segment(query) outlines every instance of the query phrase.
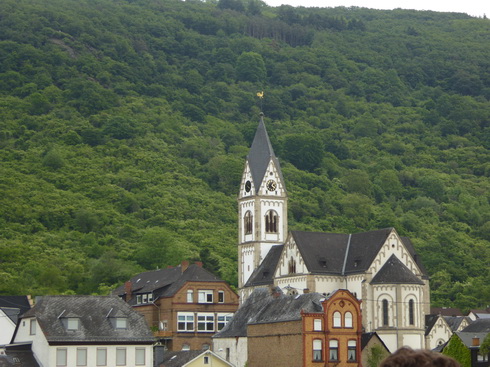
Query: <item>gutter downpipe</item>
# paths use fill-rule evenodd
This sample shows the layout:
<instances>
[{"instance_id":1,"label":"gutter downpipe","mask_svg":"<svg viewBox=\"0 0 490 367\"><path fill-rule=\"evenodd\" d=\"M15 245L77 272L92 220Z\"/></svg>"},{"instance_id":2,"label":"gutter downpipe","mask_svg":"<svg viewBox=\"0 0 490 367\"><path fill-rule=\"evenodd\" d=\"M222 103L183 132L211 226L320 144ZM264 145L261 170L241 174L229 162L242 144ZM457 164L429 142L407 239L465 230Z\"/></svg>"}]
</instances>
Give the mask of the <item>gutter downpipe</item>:
<instances>
[{"instance_id":1,"label":"gutter downpipe","mask_svg":"<svg viewBox=\"0 0 490 367\"><path fill-rule=\"evenodd\" d=\"M348 289L347 280L347 278L345 274L346 265L350 247L352 234L349 234L347 246L345 255L344 260L342 271L342 276L344 276L345 282L345 289Z\"/></svg>"}]
</instances>

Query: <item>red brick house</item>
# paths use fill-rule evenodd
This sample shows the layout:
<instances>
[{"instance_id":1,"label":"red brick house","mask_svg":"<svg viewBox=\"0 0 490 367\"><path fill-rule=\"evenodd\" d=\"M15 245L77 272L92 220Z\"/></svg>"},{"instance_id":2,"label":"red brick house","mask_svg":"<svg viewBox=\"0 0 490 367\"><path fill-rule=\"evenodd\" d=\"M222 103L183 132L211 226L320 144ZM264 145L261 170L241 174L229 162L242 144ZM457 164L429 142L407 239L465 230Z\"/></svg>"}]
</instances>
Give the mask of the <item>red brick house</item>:
<instances>
[{"instance_id":1,"label":"red brick house","mask_svg":"<svg viewBox=\"0 0 490 367\"><path fill-rule=\"evenodd\" d=\"M212 336L224 327L231 318L238 307L238 296L227 283L202 268L202 263L198 262L191 265L185 261L180 266L141 273L132 278L113 292L121 297L137 311L142 314L158 339L171 351L209 349L212 344Z\"/></svg>"}]
</instances>

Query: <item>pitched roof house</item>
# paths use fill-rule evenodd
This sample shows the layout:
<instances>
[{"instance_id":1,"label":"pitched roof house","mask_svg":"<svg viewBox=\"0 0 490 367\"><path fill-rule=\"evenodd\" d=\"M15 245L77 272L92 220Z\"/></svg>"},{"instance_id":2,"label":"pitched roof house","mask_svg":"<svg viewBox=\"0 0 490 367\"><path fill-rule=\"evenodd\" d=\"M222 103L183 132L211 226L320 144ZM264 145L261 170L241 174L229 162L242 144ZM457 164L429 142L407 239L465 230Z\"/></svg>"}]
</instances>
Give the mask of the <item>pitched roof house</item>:
<instances>
[{"instance_id":1,"label":"pitched roof house","mask_svg":"<svg viewBox=\"0 0 490 367\"><path fill-rule=\"evenodd\" d=\"M223 328L232 317L238 306L238 296L227 283L203 268L201 263L189 264L186 260L180 266L141 273L133 277L124 285L116 289L113 293L121 297L138 312L144 316L147 322L152 328L156 337L171 351L189 350L200 350L209 348L212 342L212 335Z\"/></svg>"},{"instance_id":2,"label":"pitched roof house","mask_svg":"<svg viewBox=\"0 0 490 367\"><path fill-rule=\"evenodd\" d=\"M33 308L22 315L17 326L12 342L17 345L30 344L37 360L44 366L66 366L87 365L108 366L112 365L125 366L153 366L153 348L154 338L143 317L137 313L121 299L111 296L45 296L40 299Z\"/></svg>"},{"instance_id":3,"label":"pitched roof house","mask_svg":"<svg viewBox=\"0 0 490 367\"><path fill-rule=\"evenodd\" d=\"M10 343L11 340L14 333L15 329L19 316L31 308L30 297L28 296L0 296L0 345L4 345Z\"/></svg>"},{"instance_id":4,"label":"pitched roof house","mask_svg":"<svg viewBox=\"0 0 490 367\"><path fill-rule=\"evenodd\" d=\"M218 367L235 367L229 362L228 362L210 350L201 351L192 351L190 350L188 351L170 352L166 353L163 361L160 365L160 367L205 367L209 366Z\"/></svg>"},{"instance_id":5,"label":"pitched roof house","mask_svg":"<svg viewBox=\"0 0 490 367\"><path fill-rule=\"evenodd\" d=\"M363 326L366 332L376 332L391 351L405 345L418 349L425 347L425 315L430 314L430 299L428 275L410 240L399 235L394 228L390 228L350 234L296 231L288 231L287 214L287 192L279 161L275 155L261 114L258 127L245 164L238 197L238 214L239 294L242 303L257 287L277 286L288 294L300 294L308 291L328 294L345 287L363 301Z\"/></svg>"}]
</instances>

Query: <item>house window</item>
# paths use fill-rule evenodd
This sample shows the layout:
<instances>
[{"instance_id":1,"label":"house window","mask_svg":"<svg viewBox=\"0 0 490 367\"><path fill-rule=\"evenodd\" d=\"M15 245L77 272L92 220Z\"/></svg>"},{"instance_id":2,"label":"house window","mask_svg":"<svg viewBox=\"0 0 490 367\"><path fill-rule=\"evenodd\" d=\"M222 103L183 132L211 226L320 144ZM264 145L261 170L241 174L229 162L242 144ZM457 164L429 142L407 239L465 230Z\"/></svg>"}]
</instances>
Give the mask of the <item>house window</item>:
<instances>
[{"instance_id":1,"label":"house window","mask_svg":"<svg viewBox=\"0 0 490 367\"><path fill-rule=\"evenodd\" d=\"M204 364L209 364L209 357L208 356L204 356L203 361Z\"/></svg>"},{"instance_id":2,"label":"house window","mask_svg":"<svg viewBox=\"0 0 490 367\"><path fill-rule=\"evenodd\" d=\"M118 329L127 329L127 318L123 317L117 317L115 320L115 328Z\"/></svg>"},{"instance_id":3,"label":"house window","mask_svg":"<svg viewBox=\"0 0 490 367\"><path fill-rule=\"evenodd\" d=\"M188 291L187 289L187 303L193 303L193 290L189 289Z\"/></svg>"},{"instance_id":4,"label":"house window","mask_svg":"<svg viewBox=\"0 0 490 367\"><path fill-rule=\"evenodd\" d=\"M77 366L87 366L87 349L85 348L77 348Z\"/></svg>"},{"instance_id":5,"label":"house window","mask_svg":"<svg viewBox=\"0 0 490 367\"><path fill-rule=\"evenodd\" d=\"M97 348L96 357L96 365L99 366L106 366L107 364L107 349L105 348Z\"/></svg>"},{"instance_id":6,"label":"house window","mask_svg":"<svg viewBox=\"0 0 490 367\"><path fill-rule=\"evenodd\" d=\"M153 295L154 294L150 293L148 295L148 301L149 303L153 302Z\"/></svg>"},{"instance_id":7,"label":"house window","mask_svg":"<svg viewBox=\"0 0 490 367\"><path fill-rule=\"evenodd\" d=\"M67 318L67 330L79 330L79 318Z\"/></svg>"},{"instance_id":8,"label":"house window","mask_svg":"<svg viewBox=\"0 0 490 367\"><path fill-rule=\"evenodd\" d=\"M148 294L143 294L142 297L142 303L148 303Z\"/></svg>"},{"instance_id":9,"label":"house window","mask_svg":"<svg viewBox=\"0 0 490 367\"><path fill-rule=\"evenodd\" d=\"M203 344L202 345L202 350L208 350L210 349L210 345L206 343L205 343Z\"/></svg>"},{"instance_id":10,"label":"house window","mask_svg":"<svg viewBox=\"0 0 490 367\"><path fill-rule=\"evenodd\" d=\"M67 366L67 349L65 348L57 348L56 351L56 366Z\"/></svg>"},{"instance_id":11,"label":"house window","mask_svg":"<svg viewBox=\"0 0 490 367\"><path fill-rule=\"evenodd\" d=\"M317 339L315 340L313 340L313 361L322 361L322 353L323 355L322 348L322 341Z\"/></svg>"},{"instance_id":12,"label":"house window","mask_svg":"<svg viewBox=\"0 0 490 367\"><path fill-rule=\"evenodd\" d=\"M274 210L270 210L266 213L265 220L266 233L277 233L277 224L278 218L277 214Z\"/></svg>"},{"instance_id":13,"label":"house window","mask_svg":"<svg viewBox=\"0 0 490 367\"><path fill-rule=\"evenodd\" d=\"M141 304L142 302L142 295L138 295L136 296L137 304Z\"/></svg>"},{"instance_id":14,"label":"house window","mask_svg":"<svg viewBox=\"0 0 490 367\"><path fill-rule=\"evenodd\" d=\"M322 320L320 319L314 319L314 323L313 328L314 331L322 331Z\"/></svg>"},{"instance_id":15,"label":"house window","mask_svg":"<svg viewBox=\"0 0 490 367\"><path fill-rule=\"evenodd\" d=\"M333 313L333 327L341 327L341 313L337 311Z\"/></svg>"},{"instance_id":16,"label":"house window","mask_svg":"<svg viewBox=\"0 0 490 367\"><path fill-rule=\"evenodd\" d=\"M350 312L346 312L344 316L344 327L347 328L352 328L353 326L353 322L352 313Z\"/></svg>"},{"instance_id":17,"label":"house window","mask_svg":"<svg viewBox=\"0 0 490 367\"><path fill-rule=\"evenodd\" d=\"M126 364L126 348L117 348L116 351L116 366L125 366Z\"/></svg>"},{"instance_id":18,"label":"house window","mask_svg":"<svg viewBox=\"0 0 490 367\"><path fill-rule=\"evenodd\" d=\"M218 291L218 303L224 303L224 291Z\"/></svg>"},{"instance_id":19,"label":"house window","mask_svg":"<svg viewBox=\"0 0 490 367\"><path fill-rule=\"evenodd\" d=\"M179 312L178 313L178 331L194 331L194 315L193 313Z\"/></svg>"},{"instance_id":20,"label":"house window","mask_svg":"<svg viewBox=\"0 0 490 367\"><path fill-rule=\"evenodd\" d=\"M388 326L389 324L389 305L388 300L384 299L382 302L382 312L383 326Z\"/></svg>"},{"instance_id":21,"label":"house window","mask_svg":"<svg viewBox=\"0 0 490 367\"><path fill-rule=\"evenodd\" d=\"M217 328L218 332L220 330L231 320L233 315L228 313L226 314L222 314L218 313L217 316Z\"/></svg>"},{"instance_id":22,"label":"house window","mask_svg":"<svg viewBox=\"0 0 490 367\"><path fill-rule=\"evenodd\" d=\"M214 314L202 313L204 314L198 314L197 317L197 327L198 331L210 332L214 331Z\"/></svg>"},{"instance_id":23,"label":"house window","mask_svg":"<svg viewBox=\"0 0 490 367\"><path fill-rule=\"evenodd\" d=\"M198 303L213 303L213 291L211 290L199 290L198 293Z\"/></svg>"},{"instance_id":24,"label":"house window","mask_svg":"<svg viewBox=\"0 0 490 367\"><path fill-rule=\"evenodd\" d=\"M412 299L410 299L408 304L409 308L409 323L410 325L414 325L414 300Z\"/></svg>"},{"instance_id":25,"label":"house window","mask_svg":"<svg viewBox=\"0 0 490 367\"><path fill-rule=\"evenodd\" d=\"M36 329L37 323L36 319L31 319L30 322L30 335L36 335Z\"/></svg>"},{"instance_id":26,"label":"house window","mask_svg":"<svg viewBox=\"0 0 490 367\"><path fill-rule=\"evenodd\" d=\"M338 340L330 340L329 343L329 360L332 361L338 361Z\"/></svg>"},{"instance_id":27,"label":"house window","mask_svg":"<svg viewBox=\"0 0 490 367\"><path fill-rule=\"evenodd\" d=\"M182 347L182 351L189 351L190 349L190 345L188 344L183 344Z\"/></svg>"},{"instance_id":28,"label":"house window","mask_svg":"<svg viewBox=\"0 0 490 367\"><path fill-rule=\"evenodd\" d=\"M349 340L348 343L348 353L347 357L349 362L356 361L357 359L357 342L354 340Z\"/></svg>"},{"instance_id":29,"label":"house window","mask_svg":"<svg viewBox=\"0 0 490 367\"><path fill-rule=\"evenodd\" d=\"M145 348L136 348L135 351L135 364L138 365L145 365L146 361L146 352Z\"/></svg>"},{"instance_id":30,"label":"house window","mask_svg":"<svg viewBox=\"0 0 490 367\"><path fill-rule=\"evenodd\" d=\"M245 213L244 220L245 234L252 234L253 228L253 217L250 211L248 211Z\"/></svg>"}]
</instances>

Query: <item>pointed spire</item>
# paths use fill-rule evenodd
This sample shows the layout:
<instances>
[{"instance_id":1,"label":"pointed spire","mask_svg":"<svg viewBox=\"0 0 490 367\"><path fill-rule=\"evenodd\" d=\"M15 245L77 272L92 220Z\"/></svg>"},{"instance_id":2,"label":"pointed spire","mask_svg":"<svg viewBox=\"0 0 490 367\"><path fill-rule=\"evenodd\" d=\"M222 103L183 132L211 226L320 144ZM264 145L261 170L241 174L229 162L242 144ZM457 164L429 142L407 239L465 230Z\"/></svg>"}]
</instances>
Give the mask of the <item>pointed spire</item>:
<instances>
[{"instance_id":1,"label":"pointed spire","mask_svg":"<svg viewBox=\"0 0 490 367\"><path fill-rule=\"evenodd\" d=\"M257 190L263 179L270 161L272 159L279 173L279 174L282 181L282 174L279 163L274 153L264 122L264 115L261 111L260 116L260 121L251 147L247 158L250 166L253 181Z\"/></svg>"}]
</instances>

